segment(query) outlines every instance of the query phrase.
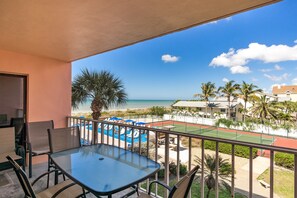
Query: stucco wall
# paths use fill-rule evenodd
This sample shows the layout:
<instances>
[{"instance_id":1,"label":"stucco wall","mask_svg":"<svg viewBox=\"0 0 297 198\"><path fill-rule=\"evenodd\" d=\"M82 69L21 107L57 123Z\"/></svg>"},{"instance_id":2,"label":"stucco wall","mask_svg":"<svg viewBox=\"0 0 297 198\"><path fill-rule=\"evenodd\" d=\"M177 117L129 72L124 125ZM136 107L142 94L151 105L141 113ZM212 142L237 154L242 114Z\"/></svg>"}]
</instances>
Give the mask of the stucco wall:
<instances>
[{"instance_id":1,"label":"stucco wall","mask_svg":"<svg viewBox=\"0 0 297 198\"><path fill-rule=\"evenodd\" d=\"M27 119L29 122L36 121L49 120L53 119L56 127L61 127L65 126L66 116L71 114L71 63L68 63L51 59L33 56L17 53L0 50L0 73L7 73L23 75L27 75L28 82L27 89L28 93L27 104Z\"/></svg>"}]
</instances>

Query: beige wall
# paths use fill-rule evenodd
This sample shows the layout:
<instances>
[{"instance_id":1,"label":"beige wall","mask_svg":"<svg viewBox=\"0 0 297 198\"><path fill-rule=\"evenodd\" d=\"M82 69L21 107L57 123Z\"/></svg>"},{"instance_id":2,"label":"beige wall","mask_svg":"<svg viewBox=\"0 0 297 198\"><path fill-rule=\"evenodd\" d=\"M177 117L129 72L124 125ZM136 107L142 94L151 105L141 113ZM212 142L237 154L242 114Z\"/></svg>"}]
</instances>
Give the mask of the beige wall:
<instances>
[{"instance_id":1,"label":"beige wall","mask_svg":"<svg viewBox=\"0 0 297 198\"><path fill-rule=\"evenodd\" d=\"M27 119L29 122L36 121L49 120L53 119L56 127L61 127L65 126L66 116L71 114L71 63L64 62L45 58L27 55L11 52L0 50L0 73L9 73L13 74L26 75L28 80L27 90L28 88L27 111Z\"/></svg>"},{"instance_id":2,"label":"beige wall","mask_svg":"<svg viewBox=\"0 0 297 198\"><path fill-rule=\"evenodd\" d=\"M17 109L23 109L23 79L21 78L12 77L8 76L0 76L0 114L7 114L7 119L10 120L10 118L18 116L17 115Z\"/></svg>"}]
</instances>

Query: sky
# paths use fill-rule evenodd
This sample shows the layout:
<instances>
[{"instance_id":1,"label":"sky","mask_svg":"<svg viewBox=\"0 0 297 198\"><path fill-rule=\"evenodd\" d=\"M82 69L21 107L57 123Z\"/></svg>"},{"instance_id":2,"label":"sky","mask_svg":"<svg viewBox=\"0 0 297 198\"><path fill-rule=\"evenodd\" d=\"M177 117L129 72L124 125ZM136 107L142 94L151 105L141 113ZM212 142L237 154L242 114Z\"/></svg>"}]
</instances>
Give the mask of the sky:
<instances>
[{"instance_id":1,"label":"sky","mask_svg":"<svg viewBox=\"0 0 297 198\"><path fill-rule=\"evenodd\" d=\"M99 71L104 70L110 71L122 80L129 99L160 99L165 100L194 99L193 95L201 92L201 83L212 82L218 87L222 86L228 81L233 80L240 85L243 81L257 85L267 93L271 93L272 85L288 85L297 84L297 0L285 0L278 3L254 10L238 14L230 17L150 40L76 61L72 63L72 74L73 78L80 73L83 68Z\"/></svg>"}]
</instances>

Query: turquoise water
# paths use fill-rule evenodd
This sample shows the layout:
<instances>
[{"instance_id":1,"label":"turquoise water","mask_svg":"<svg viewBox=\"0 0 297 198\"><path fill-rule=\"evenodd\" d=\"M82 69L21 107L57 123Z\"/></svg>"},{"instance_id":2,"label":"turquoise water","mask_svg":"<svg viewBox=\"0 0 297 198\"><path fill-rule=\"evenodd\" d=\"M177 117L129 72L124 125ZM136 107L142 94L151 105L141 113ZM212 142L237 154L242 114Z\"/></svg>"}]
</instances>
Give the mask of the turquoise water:
<instances>
[{"instance_id":1,"label":"turquoise water","mask_svg":"<svg viewBox=\"0 0 297 198\"><path fill-rule=\"evenodd\" d=\"M142 143L146 142L147 140L147 134L143 134L141 133L137 138L136 136L133 140L134 144L135 143L139 142L139 136L141 137L141 139L140 137ZM120 135L118 131L118 126L116 126L115 129L116 132L114 134L115 139L119 139L119 138L123 141L125 141L125 134ZM105 129L104 132L104 134L109 136L112 137L113 135L113 130L111 129L109 130ZM128 137L127 135L126 139L127 143L132 143L132 137ZM92 130L92 126L90 125L90 126L86 127L90 130ZM101 133L101 127L98 128L98 133ZM131 129L128 129L127 132L127 134L131 133Z\"/></svg>"},{"instance_id":2,"label":"turquoise water","mask_svg":"<svg viewBox=\"0 0 297 198\"><path fill-rule=\"evenodd\" d=\"M149 108L154 106L158 106L169 107L173 104L174 100L128 100L126 104L125 105L117 106L113 106L108 109L111 111L117 110L132 109L136 109ZM92 110L90 110L91 100L88 101L88 102L84 104L79 106L79 109L76 109L72 111L74 112L88 112Z\"/></svg>"}]
</instances>

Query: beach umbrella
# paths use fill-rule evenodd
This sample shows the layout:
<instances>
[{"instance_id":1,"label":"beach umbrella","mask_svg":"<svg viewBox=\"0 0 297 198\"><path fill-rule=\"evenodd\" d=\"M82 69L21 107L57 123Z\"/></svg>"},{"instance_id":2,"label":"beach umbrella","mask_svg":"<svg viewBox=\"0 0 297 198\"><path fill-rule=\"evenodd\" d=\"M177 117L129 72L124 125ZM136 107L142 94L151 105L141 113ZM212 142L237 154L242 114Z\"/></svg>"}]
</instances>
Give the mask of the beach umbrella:
<instances>
[{"instance_id":1,"label":"beach umbrella","mask_svg":"<svg viewBox=\"0 0 297 198\"><path fill-rule=\"evenodd\" d=\"M134 124L139 125L145 125L147 123L143 122L137 122Z\"/></svg>"},{"instance_id":2,"label":"beach umbrella","mask_svg":"<svg viewBox=\"0 0 297 198\"><path fill-rule=\"evenodd\" d=\"M112 117L108 120L114 120L115 121L122 120L122 118Z\"/></svg>"},{"instance_id":3,"label":"beach umbrella","mask_svg":"<svg viewBox=\"0 0 297 198\"><path fill-rule=\"evenodd\" d=\"M129 123L131 122L134 123L136 122L133 120L132 120L128 119L130 120L126 120L124 121Z\"/></svg>"}]
</instances>

